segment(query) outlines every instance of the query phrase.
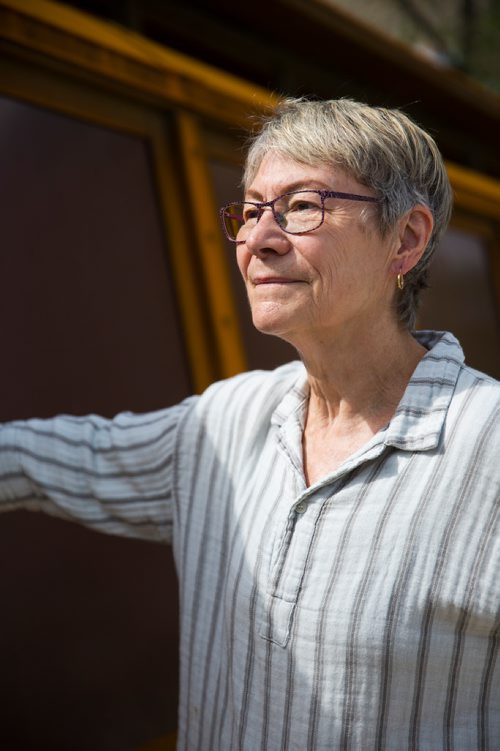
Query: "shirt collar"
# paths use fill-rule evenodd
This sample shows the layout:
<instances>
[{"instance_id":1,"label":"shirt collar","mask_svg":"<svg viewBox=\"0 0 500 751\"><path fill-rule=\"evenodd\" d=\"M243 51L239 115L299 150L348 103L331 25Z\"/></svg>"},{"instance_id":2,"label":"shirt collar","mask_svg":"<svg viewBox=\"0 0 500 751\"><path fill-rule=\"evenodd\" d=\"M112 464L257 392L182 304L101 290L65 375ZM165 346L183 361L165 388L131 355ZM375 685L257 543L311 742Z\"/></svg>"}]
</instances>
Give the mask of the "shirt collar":
<instances>
[{"instance_id":1,"label":"shirt collar","mask_svg":"<svg viewBox=\"0 0 500 751\"><path fill-rule=\"evenodd\" d=\"M378 434L379 438L375 443L381 443L401 449L414 451L433 449L438 443L445 419L464 360L464 354L458 341L450 332L418 331L413 334L419 343L429 350L418 364L390 423ZM302 433L309 390L305 369L302 365L300 373L292 387L285 395L273 413L272 422L278 429L286 429L290 457L297 468L302 466Z\"/></svg>"},{"instance_id":2,"label":"shirt collar","mask_svg":"<svg viewBox=\"0 0 500 751\"><path fill-rule=\"evenodd\" d=\"M438 444L448 409L454 392L459 374L464 362L464 355L458 340L448 332L421 331L413 333L417 341L429 350L417 366L392 419L386 431L385 444L405 450L425 450L433 448Z\"/></svg>"}]
</instances>

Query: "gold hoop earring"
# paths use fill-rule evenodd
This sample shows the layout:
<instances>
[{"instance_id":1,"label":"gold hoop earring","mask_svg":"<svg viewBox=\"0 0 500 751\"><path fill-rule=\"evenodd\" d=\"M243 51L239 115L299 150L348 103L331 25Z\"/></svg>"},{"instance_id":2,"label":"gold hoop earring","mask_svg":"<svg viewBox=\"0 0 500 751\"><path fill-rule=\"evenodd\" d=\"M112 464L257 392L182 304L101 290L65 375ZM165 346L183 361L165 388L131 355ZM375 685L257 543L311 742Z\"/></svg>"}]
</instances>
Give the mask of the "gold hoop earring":
<instances>
[{"instance_id":1,"label":"gold hoop earring","mask_svg":"<svg viewBox=\"0 0 500 751\"><path fill-rule=\"evenodd\" d=\"M402 273L400 271L397 275L397 286L399 290L403 290L404 286L404 277Z\"/></svg>"}]
</instances>

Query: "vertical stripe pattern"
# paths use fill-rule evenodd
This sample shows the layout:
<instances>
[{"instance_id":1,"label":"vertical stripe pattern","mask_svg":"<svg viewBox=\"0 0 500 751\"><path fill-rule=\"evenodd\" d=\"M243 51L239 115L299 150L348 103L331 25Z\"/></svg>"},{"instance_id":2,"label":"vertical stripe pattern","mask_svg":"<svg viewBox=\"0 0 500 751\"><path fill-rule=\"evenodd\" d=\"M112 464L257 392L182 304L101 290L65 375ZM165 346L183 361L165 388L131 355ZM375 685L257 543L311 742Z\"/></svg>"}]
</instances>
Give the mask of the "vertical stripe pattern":
<instances>
[{"instance_id":1,"label":"vertical stripe pattern","mask_svg":"<svg viewBox=\"0 0 500 751\"><path fill-rule=\"evenodd\" d=\"M492 751L500 745L500 688L499 633L500 546L498 523L500 468L499 383L465 366L460 346L451 334L421 332L417 338L430 349L418 366L389 425L320 482L307 488L302 471L302 428L308 395L307 378L302 363L292 363L269 373L256 371L213 385L204 394L152 415L121 414L111 421L94 416L13 423L0 428L0 497L2 508L44 509L106 532L172 542L181 588L179 751L302 751L351 750Z\"/></svg>"}]
</instances>

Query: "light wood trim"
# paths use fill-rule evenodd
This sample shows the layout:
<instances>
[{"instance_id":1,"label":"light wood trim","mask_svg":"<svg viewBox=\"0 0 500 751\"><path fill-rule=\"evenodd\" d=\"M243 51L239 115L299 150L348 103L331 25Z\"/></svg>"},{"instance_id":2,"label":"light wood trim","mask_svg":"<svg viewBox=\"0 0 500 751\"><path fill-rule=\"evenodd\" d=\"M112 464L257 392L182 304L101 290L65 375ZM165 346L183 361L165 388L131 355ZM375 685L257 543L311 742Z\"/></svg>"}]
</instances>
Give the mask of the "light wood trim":
<instances>
[{"instance_id":1,"label":"light wood trim","mask_svg":"<svg viewBox=\"0 0 500 751\"><path fill-rule=\"evenodd\" d=\"M99 75L102 83L106 81L132 88L141 95L153 96L157 102L181 105L221 121L241 125L248 122L248 112L270 106L277 100L268 91L182 54L156 44L131 31L100 20L74 9L46 0L0 0L0 39L3 43L3 54L41 53L49 61L69 64L82 71Z\"/></svg>"},{"instance_id":2,"label":"light wood trim","mask_svg":"<svg viewBox=\"0 0 500 751\"><path fill-rule=\"evenodd\" d=\"M158 130L150 131L151 144L154 154L155 172L159 189L160 205L166 231L177 304L181 317L183 332L182 338L186 347L194 391L200 393L210 385L218 376L216 362L210 349L211 335L204 306L201 301L203 296L203 284L199 277L196 259L189 234L187 229L191 218L180 188L179 180L174 176L172 146L165 137L165 126L163 122Z\"/></svg>"},{"instance_id":3,"label":"light wood trim","mask_svg":"<svg viewBox=\"0 0 500 751\"><path fill-rule=\"evenodd\" d=\"M500 181L499 181L453 163L447 162L446 164L448 175L454 191L456 208L468 211L482 217L496 220L500 220Z\"/></svg>"},{"instance_id":4,"label":"light wood trim","mask_svg":"<svg viewBox=\"0 0 500 751\"><path fill-rule=\"evenodd\" d=\"M233 297L225 245L223 241L213 194L213 188L208 171L207 161L201 133L195 117L185 112L178 112L177 120L180 148L185 173L187 188L193 212L192 223L200 254L200 270L206 282L208 309L211 316L222 377L228 377L247 369L247 363L235 303Z\"/></svg>"},{"instance_id":5,"label":"light wood trim","mask_svg":"<svg viewBox=\"0 0 500 751\"><path fill-rule=\"evenodd\" d=\"M158 203L165 235L169 266L173 276L173 286L182 329L182 337L188 360L191 384L195 391L203 391L218 375L217 365L209 346L211 333L203 303L203 284L198 275L191 240L186 229L189 223L185 202L181 200L181 186L169 141L175 136L167 131L168 118L164 113L86 85L78 81L72 81L53 72L37 68L27 62L6 59L0 69L0 93L45 108L49 111L62 114L144 139L151 151L153 176L158 188Z\"/></svg>"}]
</instances>

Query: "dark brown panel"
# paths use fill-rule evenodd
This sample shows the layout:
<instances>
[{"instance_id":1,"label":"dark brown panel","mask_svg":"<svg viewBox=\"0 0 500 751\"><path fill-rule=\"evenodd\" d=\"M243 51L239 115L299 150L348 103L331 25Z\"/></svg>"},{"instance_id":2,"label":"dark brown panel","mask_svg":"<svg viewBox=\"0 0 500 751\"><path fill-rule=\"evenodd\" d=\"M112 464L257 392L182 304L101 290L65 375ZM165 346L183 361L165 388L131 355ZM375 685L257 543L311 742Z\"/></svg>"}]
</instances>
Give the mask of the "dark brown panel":
<instances>
[{"instance_id":1,"label":"dark brown panel","mask_svg":"<svg viewBox=\"0 0 500 751\"><path fill-rule=\"evenodd\" d=\"M146 144L139 140L0 97L0 149L3 157L0 175L0 222L2 243L0 285L0 348L3 354L2 391L9 396L0 403L0 420L47 415L63 411L81 415L90 411L111 416L120 410L147 411L178 401L191 390L168 267Z\"/></svg>"},{"instance_id":2,"label":"dark brown panel","mask_svg":"<svg viewBox=\"0 0 500 751\"><path fill-rule=\"evenodd\" d=\"M147 144L141 140L6 99L0 99L0 216L1 248L0 299L2 363L0 413L2 420L63 412L113 414L121 410L147 411L176 402L191 391ZM3 604L0 646L2 722L0 728L0 746L10 751L49 748L53 751L123 751L175 728L177 699L177 592L171 553L167 547L96 534L69 523L25 512L0 516L0 599Z\"/></svg>"}]
</instances>

